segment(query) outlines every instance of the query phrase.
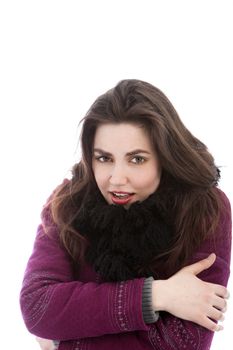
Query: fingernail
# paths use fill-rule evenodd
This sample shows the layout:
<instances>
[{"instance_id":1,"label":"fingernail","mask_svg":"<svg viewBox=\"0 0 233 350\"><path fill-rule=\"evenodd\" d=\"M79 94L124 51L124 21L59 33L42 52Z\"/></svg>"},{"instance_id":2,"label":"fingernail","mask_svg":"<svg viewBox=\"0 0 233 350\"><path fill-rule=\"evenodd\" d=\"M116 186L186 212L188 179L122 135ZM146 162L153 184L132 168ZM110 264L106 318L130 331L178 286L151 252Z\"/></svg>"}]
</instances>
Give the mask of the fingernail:
<instances>
[{"instance_id":1,"label":"fingernail","mask_svg":"<svg viewBox=\"0 0 233 350\"><path fill-rule=\"evenodd\" d=\"M225 316L223 314L220 319L220 321L224 321L225 320Z\"/></svg>"},{"instance_id":2,"label":"fingernail","mask_svg":"<svg viewBox=\"0 0 233 350\"><path fill-rule=\"evenodd\" d=\"M228 299L230 298L230 293L228 291L225 298Z\"/></svg>"},{"instance_id":3,"label":"fingernail","mask_svg":"<svg viewBox=\"0 0 233 350\"><path fill-rule=\"evenodd\" d=\"M216 329L216 331L220 331L224 329L225 328L221 325L218 325Z\"/></svg>"}]
</instances>

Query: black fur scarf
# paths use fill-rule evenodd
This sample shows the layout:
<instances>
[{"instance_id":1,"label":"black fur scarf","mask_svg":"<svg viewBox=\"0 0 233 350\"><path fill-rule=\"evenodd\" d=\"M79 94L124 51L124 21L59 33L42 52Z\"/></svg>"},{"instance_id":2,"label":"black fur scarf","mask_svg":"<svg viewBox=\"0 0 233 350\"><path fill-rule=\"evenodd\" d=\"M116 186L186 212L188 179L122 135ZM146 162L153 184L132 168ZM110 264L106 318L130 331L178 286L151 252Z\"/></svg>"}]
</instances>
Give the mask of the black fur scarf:
<instances>
[{"instance_id":1,"label":"black fur scarf","mask_svg":"<svg viewBox=\"0 0 233 350\"><path fill-rule=\"evenodd\" d=\"M120 281L132 279L138 277L147 277L154 274L153 260L171 246L173 241L173 229L171 219L162 205L156 192L142 202L134 202L127 210L121 205L108 205L99 192L89 197L75 222L75 227L79 233L87 238L89 244L86 250L85 258L101 276L104 281Z\"/></svg>"}]
</instances>

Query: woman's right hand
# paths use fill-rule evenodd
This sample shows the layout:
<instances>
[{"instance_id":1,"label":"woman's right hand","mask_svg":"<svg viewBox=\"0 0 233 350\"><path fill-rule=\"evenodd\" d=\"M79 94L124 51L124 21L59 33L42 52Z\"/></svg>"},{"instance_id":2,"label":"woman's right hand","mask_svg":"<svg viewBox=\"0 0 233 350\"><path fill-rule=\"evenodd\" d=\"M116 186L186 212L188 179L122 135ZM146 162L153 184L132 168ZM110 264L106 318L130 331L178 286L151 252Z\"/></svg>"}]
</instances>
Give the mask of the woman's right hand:
<instances>
[{"instance_id":1,"label":"woman's right hand","mask_svg":"<svg viewBox=\"0 0 233 350\"><path fill-rule=\"evenodd\" d=\"M167 280L154 280L152 286L152 299L153 309L156 311L166 311L177 317L194 322L212 331L217 331L224 328L214 322L224 320L224 313L227 307L227 303L226 300L229 296L227 289L223 286L216 284L205 282L195 276L212 266L217 256L213 252L209 257L198 262L183 268Z\"/></svg>"}]
</instances>

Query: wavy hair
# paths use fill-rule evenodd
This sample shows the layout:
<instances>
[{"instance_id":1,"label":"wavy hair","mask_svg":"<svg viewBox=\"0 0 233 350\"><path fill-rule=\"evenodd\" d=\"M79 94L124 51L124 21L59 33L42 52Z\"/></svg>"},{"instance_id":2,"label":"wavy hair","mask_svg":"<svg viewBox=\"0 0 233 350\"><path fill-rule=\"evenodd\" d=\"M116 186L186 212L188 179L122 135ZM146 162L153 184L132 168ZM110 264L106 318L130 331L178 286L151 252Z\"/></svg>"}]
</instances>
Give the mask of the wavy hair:
<instances>
[{"instance_id":1,"label":"wavy hair","mask_svg":"<svg viewBox=\"0 0 233 350\"><path fill-rule=\"evenodd\" d=\"M101 125L108 123L131 123L139 125L145 128L160 162L162 170L161 182L157 190L163 200L165 207L169 207L173 221L176 239L172 248L166 251L160 256L155 258L155 262L163 261L163 269L174 272L184 265L196 249L215 229L218 223L220 210L220 198L216 188L220 176L220 172L206 146L187 129L179 117L174 107L161 90L146 82L133 79L129 79L121 81L113 88L97 98L88 111L86 115L82 120L81 143L82 156L80 162L74 165L72 172L72 179L65 182L56 189L49 204L53 219L58 227L62 243L76 264L83 256L87 241L77 231L75 227L75 220L84 206L87 196L97 189L92 168L93 146L96 129Z\"/></svg>"}]
</instances>

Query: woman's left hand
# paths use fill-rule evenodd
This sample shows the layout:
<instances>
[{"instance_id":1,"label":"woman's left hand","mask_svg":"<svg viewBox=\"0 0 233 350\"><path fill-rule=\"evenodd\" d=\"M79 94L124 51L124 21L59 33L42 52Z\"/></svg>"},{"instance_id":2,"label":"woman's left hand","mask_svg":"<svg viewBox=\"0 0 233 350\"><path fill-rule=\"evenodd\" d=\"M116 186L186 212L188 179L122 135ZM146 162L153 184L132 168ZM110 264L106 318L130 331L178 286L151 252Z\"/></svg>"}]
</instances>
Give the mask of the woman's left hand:
<instances>
[{"instance_id":1,"label":"woman's left hand","mask_svg":"<svg viewBox=\"0 0 233 350\"><path fill-rule=\"evenodd\" d=\"M55 348L54 344L52 340L45 339L38 337L36 337L36 339L38 342L40 346L41 350L55 350Z\"/></svg>"}]
</instances>

